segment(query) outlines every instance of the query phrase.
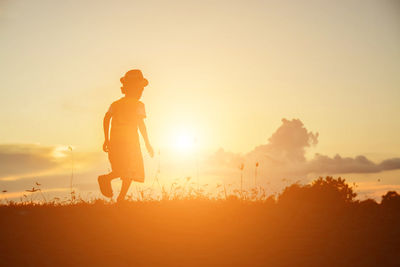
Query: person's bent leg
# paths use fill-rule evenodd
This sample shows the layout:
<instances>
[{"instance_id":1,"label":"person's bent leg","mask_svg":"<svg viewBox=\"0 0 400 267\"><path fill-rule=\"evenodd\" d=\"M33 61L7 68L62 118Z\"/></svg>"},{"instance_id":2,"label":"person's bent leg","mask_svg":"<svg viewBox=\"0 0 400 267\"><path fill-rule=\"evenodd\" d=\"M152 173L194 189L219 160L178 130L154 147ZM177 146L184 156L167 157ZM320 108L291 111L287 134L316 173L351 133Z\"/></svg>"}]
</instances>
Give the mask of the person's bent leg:
<instances>
[{"instance_id":1,"label":"person's bent leg","mask_svg":"<svg viewBox=\"0 0 400 267\"><path fill-rule=\"evenodd\" d=\"M111 184L111 181L116 178L118 178L118 176L115 172L111 172L111 173L105 175L101 175L98 177L98 181L101 193L105 196L111 198L113 195Z\"/></svg>"},{"instance_id":2,"label":"person's bent leg","mask_svg":"<svg viewBox=\"0 0 400 267\"><path fill-rule=\"evenodd\" d=\"M120 193L117 199L118 203L119 202L124 200L127 193L132 182L132 179L126 178L121 178L122 180L122 184Z\"/></svg>"},{"instance_id":3,"label":"person's bent leg","mask_svg":"<svg viewBox=\"0 0 400 267\"><path fill-rule=\"evenodd\" d=\"M121 177L115 172L110 172L110 173L106 175L110 181L112 180Z\"/></svg>"}]
</instances>

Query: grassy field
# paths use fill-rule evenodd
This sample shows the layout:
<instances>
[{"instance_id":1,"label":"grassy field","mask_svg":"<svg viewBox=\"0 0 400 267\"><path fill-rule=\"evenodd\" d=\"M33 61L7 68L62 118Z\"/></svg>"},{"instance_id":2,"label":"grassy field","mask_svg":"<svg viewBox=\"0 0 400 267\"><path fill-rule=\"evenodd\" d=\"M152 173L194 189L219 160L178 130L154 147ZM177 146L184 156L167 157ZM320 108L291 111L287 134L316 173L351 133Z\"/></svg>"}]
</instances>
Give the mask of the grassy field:
<instances>
[{"instance_id":1,"label":"grassy field","mask_svg":"<svg viewBox=\"0 0 400 267\"><path fill-rule=\"evenodd\" d=\"M314 197L308 198L303 194L301 198L297 198L302 190L312 196L311 187L303 187L295 185L284 191L275 201L272 197L267 200L245 200L235 197L223 200L217 200L196 198L175 200L151 201L130 201L119 204L97 201L66 204L11 204L0 206L0 222L1 230L0 257L2 266L271 266L400 266L400 205L396 194L379 204L371 200L364 201L324 198L316 202ZM336 183L336 192L344 192ZM328 191L323 191L325 196L329 195Z\"/></svg>"}]
</instances>

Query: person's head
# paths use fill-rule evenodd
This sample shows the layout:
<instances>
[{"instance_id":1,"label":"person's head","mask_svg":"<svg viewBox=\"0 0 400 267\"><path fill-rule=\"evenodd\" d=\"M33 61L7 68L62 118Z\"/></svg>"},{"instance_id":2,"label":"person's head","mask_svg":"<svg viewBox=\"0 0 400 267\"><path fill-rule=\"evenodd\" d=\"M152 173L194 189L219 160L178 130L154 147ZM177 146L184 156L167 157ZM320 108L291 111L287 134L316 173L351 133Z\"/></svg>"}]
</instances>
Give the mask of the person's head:
<instances>
[{"instance_id":1,"label":"person's head","mask_svg":"<svg viewBox=\"0 0 400 267\"><path fill-rule=\"evenodd\" d=\"M139 99L140 99L141 96L144 89L144 87L148 85L148 80L144 78L142 73L141 71L137 69L132 69L134 70L129 70L120 80L122 84L121 91L121 92L127 96L133 97Z\"/></svg>"}]
</instances>

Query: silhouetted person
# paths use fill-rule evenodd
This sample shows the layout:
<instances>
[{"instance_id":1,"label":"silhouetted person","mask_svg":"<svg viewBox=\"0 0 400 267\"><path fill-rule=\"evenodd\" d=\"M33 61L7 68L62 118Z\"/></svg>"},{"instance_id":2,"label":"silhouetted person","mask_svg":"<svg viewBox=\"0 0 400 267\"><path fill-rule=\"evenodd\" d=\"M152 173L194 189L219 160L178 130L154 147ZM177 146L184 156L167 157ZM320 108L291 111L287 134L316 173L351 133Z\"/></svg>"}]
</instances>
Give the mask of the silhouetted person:
<instances>
[{"instance_id":1,"label":"silhouetted person","mask_svg":"<svg viewBox=\"0 0 400 267\"><path fill-rule=\"evenodd\" d=\"M144 182L144 170L143 161L139 141L138 127L143 137L147 150L152 158L154 153L149 141L144 120L146 116L144 104L140 100L144 87L148 85L148 81L143 76L141 70L130 70L120 80L122 84L121 91L125 96L118 100L112 103L109 109L105 115L103 123L105 140L103 146L103 150L108 153L108 157L111 164L112 172L106 175L102 175L98 177L99 186L103 195L111 198L113 195L111 184L111 180L120 177L122 181L122 186L117 201L122 201L125 197L130 185L132 181ZM109 127L112 118L110 137L109 136Z\"/></svg>"}]
</instances>

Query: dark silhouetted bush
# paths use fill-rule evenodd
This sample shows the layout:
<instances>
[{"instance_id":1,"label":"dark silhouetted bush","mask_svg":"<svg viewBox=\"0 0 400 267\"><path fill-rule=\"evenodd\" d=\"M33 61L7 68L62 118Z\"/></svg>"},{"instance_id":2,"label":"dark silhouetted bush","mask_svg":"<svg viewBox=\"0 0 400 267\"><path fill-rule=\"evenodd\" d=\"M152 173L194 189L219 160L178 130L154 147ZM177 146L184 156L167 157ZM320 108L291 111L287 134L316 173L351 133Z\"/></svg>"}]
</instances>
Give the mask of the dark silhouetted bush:
<instances>
[{"instance_id":1,"label":"dark silhouetted bush","mask_svg":"<svg viewBox=\"0 0 400 267\"><path fill-rule=\"evenodd\" d=\"M383 207L393 208L400 209L400 195L395 191L389 191L384 195L383 194L382 199L381 203Z\"/></svg>"},{"instance_id":2,"label":"dark silhouetted bush","mask_svg":"<svg viewBox=\"0 0 400 267\"><path fill-rule=\"evenodd\" d=\"M345 181L346 180L339 177L338 179L328 176L325 178L319 177L318 179L307 185L294 184L285 188L278 198L278 203L287 206L295 208L306 205L316 207L320 206L322 208L327 206L325 205L335 206L353 202L357 194L353 190Z\"/></svg>"}]
</instances>

